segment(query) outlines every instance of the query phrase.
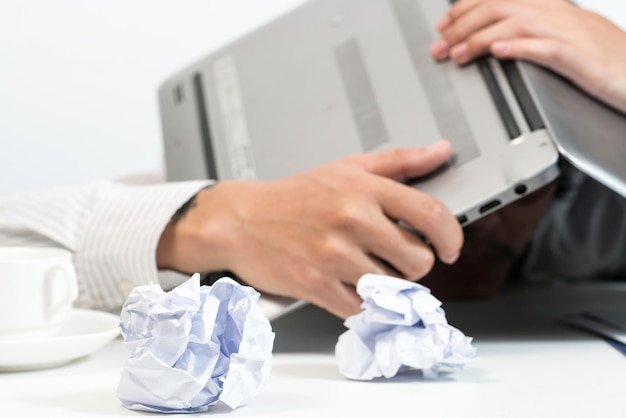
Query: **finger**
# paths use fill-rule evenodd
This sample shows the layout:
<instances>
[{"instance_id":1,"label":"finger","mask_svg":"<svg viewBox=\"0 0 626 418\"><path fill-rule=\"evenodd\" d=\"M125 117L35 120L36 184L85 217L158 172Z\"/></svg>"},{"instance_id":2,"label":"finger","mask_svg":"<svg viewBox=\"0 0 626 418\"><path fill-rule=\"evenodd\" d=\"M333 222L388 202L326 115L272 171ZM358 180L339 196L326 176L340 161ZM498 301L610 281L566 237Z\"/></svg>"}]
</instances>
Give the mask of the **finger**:
<instances>
[{"instance_id":1,"label":"finger","mask_svg":"<svg viewBox=\"0 0 626 418\"><path fill-rule=\"evenodd\" d=\"M372 237L376 237L376 240L388 240L385 236L389 231L380 231L368 228L367 231L363 230L357 235L352 235L351 245L341 244L341 248L336 248L331 252L335 257L327 261L329 265L333 265L338 267L334 270L334 277L330 278L335 281L340 281L355 288L361 276L368 273L386 275L397 277L405 277L393 265L386 263L387 259L372 251L367 244ZM352 245L355 241L359 247L357 249ZM390 223L389 219L385 218L383 222ZM379 232L383 234L380 238L377 234ZM326 290L324 285L323 290Z\"/></svg>"},{"instance_id":2,"label":"finger","mask_svg":"<svg viewBox=\"0 0 626 418\"><path fill-rule=\"evenodd\" d=\"M482 2L469 10L461 16L454 18L448 26L442 33L442 39L448 49L448 54L452 48L474 36L493 25L500 23L504 21L516 29L514 22L527 17L532 12L526 5L516 2L494 1Z\"/></svg>"},{"instance_id":3,"label":"finger","mask_svg":"<svg viewBox=\"0 0 626 418\"><path fill-rule=\"evenodd\" d=\"M451 5L449 9L447 14L450 21L455 21L457 20L470 11L475 8L486 3L490 3L495 0L460 0Z\"/></svg>"},{"instance_id":4,"label":"finger","mask_svg":"<svg viewBox=\"0 0 626 418\"><path fill-rule=\"evenodd\" d=\"M451 154L451 144L446 140L441 140L429 146L420 148L397 148L392 150L369 154L362 154L346 158L344 161L360 166L370 173L398 180L418 177L426 174L434 170L439 167L447 161Z\"/></svg>"},{"instance_id":5,"label":"finger","mask_svg":"<svg viewBox=\"0 0 626 418\"><path fill-rule=\"evenodd\" d=\"M376 229L368 236L371 238L376 237L365 244L369 248L371 252L392 266L397 273L387 274L395 276L398 275L403 278L415 281L423 277L432 269L435 260L435 256L431 248L419 237L412 231L408 231L396 222L388 219L374 223Z\"/></svg>"},{"instance_id":6,"label":"finger","mask_svg":"<svg viewBox=\"0 0 626 418\"><path fill-rule=\"evenodd\" d=\"M354 286L342 284L341 282L337 282L338 285L329 290L330 297L319 303L313 303L325 309L334 315L344 320L353 315L358 314L362 310L361 305L363 301L356 291Z\"/></svg>"},{"instance_id":7,"label":"finger","mask_svg":"<svg viewBox=\"0 0 626 418\"><path fill-rule=\"evenodd\" d=\"M474 8L478 5L488 0L461 0L463 1L458 1L451 5L445 15L441 17L439 21L435 25L436 29L441 32L445 31L453 21L458 19L464 14L468 11Z\"/></svg>"},{"instance_id":8,"label":"finger","mask_svg":"<svg viewBox=\"0 0 626 418\"><path fill-rule=\"evenodd\" d=\"M517 3L513 3L500 1L491 1L489 2L482 2L465 13L461 16L455 17L451 17L452 21L448 28L442 32L442 36L451 47L463 41L480 30L510 17L521 15L523 7Z\"/></svg>"},{"instance_id":9,"label":"finger","mask_svg":"<svg viewBox=\"0 0 626 418\"><path fill-rule=\"evenodd\" d=\"M324 293L318 299L310 302L327 310L333 314L345 320L352 315L358 314L361 310L362 299L356 291L356 286L359 280L364 274L372 272L375 274L381 274L396 277L400 277L394 270L388 267L374 258L370 260L370 264L377 267L371 267L361 273L353 275L354 280L350 279L350 283L339 281L335 281L325 289Z\"/></svg>"},{"instance_id":10,"label":"finger","mask_svg":"<svg viewBox=\"0 0 626 418\"><path fill-rule=\"evenodd\" d=\"M386 179L380 179L380 185L375 189L384 212L390 217L403 222L426 236L436 250L437 254L442 261L450 264L456 261L463 243L463 232L458 220L442 202L412 187Z\"/></svg>"},{"instance_id":11,"label":"finger","mask_svg":"<svg viewBox=\"0 0 626 418\"><path fill-rule=\"evenodd\" d=\"M355 250L351 245L334 252L338 257L339 263L329 259L329 263L339 267L333 270L332 277L326 277L303 294L301 298L325 309L343 319L360 312L362 300L356 291L357 282L364 274L369 273L388 275L399 277L398 273L375 257L371 257L365 252L359 249Z\"/></svg>"},{"instance_id":12,"label":"finger","mask_svg":"<svg viewBox=\"0 0 626 418\"><path fill-rule=\"evenodd\" d=\"M491 46L490 51L495 57L506 59L525 59L547 67L564 75L569 78L574 78L577 68L585 64L578 59L575 49L570 47L565 43L558 40L539 38L522 38L518 39L506 40L494 42Z\"/></svg>"},{"instance_id":13,"label":"finger","mask_svg":"<svg viewBox=\"0 0 626 418\"><path fill-rule=\"evenodd\" d=\"M507 20L503 20L485 28L468 37L467 39L453 46L449 51L449 55L452 60L460 64L464 64L478 57L489 53L492 44L501 40L510 40L520 36L519 26L512 24Z\"/></svg>"}]
</instances>

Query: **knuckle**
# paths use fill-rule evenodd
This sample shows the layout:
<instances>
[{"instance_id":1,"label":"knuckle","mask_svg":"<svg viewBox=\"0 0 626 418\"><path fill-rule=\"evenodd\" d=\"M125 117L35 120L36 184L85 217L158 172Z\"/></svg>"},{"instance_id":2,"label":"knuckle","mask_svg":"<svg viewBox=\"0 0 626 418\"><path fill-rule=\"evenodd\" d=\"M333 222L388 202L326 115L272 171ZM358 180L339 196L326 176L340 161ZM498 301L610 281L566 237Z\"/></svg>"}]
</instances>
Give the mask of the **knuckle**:
<instances>
[{"instance_id":1,"label":"knuckle","mask_svg":"<svg viewBox=\"0 0 626 418\"><path fill-rule=\"evenodd\" d=\"M483 13L484 13L490 21L495 21L500 20L504 18L510 14L510 5L506 2L499 1L495 2L491 2L485 5Z\"/></svg>"},{"instance_id":2,"label":"knuckle","mask_svg":"<svg viewBox=\"0 0 626 418\"><path fill-rule=\"evenodd\" d=\"M334 236L329 236L320 243L319 252L320 250L320 261L328 266L332 266L337 265L348 259L348 255L345 246L342 241Z\"/></svg>"},{"instance_id":3,"label":"knuckle","mask_svg":"<svg viewBox=\"0 0 626 418\"><path fill-rule=\"evenodd\" d=\"M522 36L533 32L534 30L535 22L528 20L523 17L517 16L510 19L511 22L510 25L513 30L513 33L518 36Z\"/></svg>"},{"instance_id":4,"label":"knuckle","mask_svg":"<svg viewBox=\"0 0 626 418\"><path fill-rule=\"evenodd\" d=\"M362 209L364 206L360 203L361 199L352 199L348 202L345 202L336 209L334 215L335 221L335 225L338 229L353 232L362 231L367 222ZM332 242L328 242L327 245L332 245Z\"/></svg>"},{"instance_id":5,"label":"knuckle","mask_svg":"<svg viewBox=\"0 0 626 418\"><path fill-rule=\"evenodd\" d=\"M309 264L301 267L300 275L299 280L306 294L315 295L320 295L324 293L326 286L325 280L325 276L319 268L315 266Z\"/></svg>"},{"instance_id":6,"label":"knuckle","mask_svg":"<svg viewBox=\"0 0 626 418\"><path fill-rule=\"evenodd\" d=\"M469 51L473 55L480 55L484 53L488 50L490 44L490 40L484 35L479 33L475 35L468 38L467 43Z\"/></svg>"},{"instance_id":7,"label":"knuckle","mask_svg":"<svg viewBox=\"0 0 626 418\"><path fill-rule=\"evenodd\" d=\"M555 66L559 66L563 65L566 61L565 54L566 48L560 48L555 45L551 45L546 48L545 53L548 61L554 63Z\"/></svg>"},{"instance_id":8,"label":"knuckle","mask_svg":"<svg viewBox=\"0 0 626 418\"><path fill-rule=\"evenodd\" d=\"M456 44L465 38L465 36L458 27L452 27L450 28L445 30L443 36L446 42L450 45L454 45Z\"/></svg>"},{"instance_id":9,"label":"knuckle","mask_svg":"<svg viewBox=\"0 0 626 418\"><path fill-rule=\"evenodd\" d=\"M422 216L425 224L429 226L436 226L440 224L444 221L446 213L446 209L442 202L433 199L423 206L422 211Z\"/></svg>"}]
</instances>

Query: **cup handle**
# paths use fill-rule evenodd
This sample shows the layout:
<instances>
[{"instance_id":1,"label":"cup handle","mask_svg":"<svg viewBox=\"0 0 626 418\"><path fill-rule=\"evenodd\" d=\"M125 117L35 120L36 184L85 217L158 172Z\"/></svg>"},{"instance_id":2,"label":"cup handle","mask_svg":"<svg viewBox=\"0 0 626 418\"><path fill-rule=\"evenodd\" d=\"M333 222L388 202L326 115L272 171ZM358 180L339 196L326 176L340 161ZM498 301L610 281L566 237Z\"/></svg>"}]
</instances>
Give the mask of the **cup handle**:
<instances>
[{"instance_id":1,"label":"cup handle","mask_svg":"<svg viewBox=\"0 0 626 418\"><path fill-rule=\"evenodd\" d=\"M45 277L45 285L46 289L45 296L45 313L48 318L52 318L61 312L62 309L69 304L73 304L78 295L78 289L75 270L72 265L64 264L60 264L52 267L47 270ZM62 297L55 295L56 283L62 280L63 292Z\"/></svg>"}]
</instances>

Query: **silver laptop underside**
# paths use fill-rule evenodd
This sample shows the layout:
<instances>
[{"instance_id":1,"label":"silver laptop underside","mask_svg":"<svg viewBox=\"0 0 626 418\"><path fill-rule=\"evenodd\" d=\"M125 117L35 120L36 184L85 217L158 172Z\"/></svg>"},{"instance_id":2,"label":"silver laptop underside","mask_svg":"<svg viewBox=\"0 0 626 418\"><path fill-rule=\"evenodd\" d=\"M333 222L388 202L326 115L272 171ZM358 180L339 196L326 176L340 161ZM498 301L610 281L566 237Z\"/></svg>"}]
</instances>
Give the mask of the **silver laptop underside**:
<instances>
[{"instance_id":1,"label":"silver laptop underside","mask_svg":"<svg viewBox=\"0 0 626 418\"><path fill-rule=\"evenodd\" d=\"M241 178L276 179L354 153L378 151L399 146L421 146L445 137L453 143L456 157L437 175L415 182L415 186L443 200L465 225L548 183L558 175L559 152L579 168L626 197L626 116L597 102L552 72L524 62L502 62L488 58L462 68L452 63L434 63L427 50L437 35L432 27L448 6L447 0L312 0L290 13L182 69L162 84L159 94L167 174L169 181L209 178L221 179ZM273 320L304 304L300 301L263 295L260 302L266 315Z\"/></svg>"},{"instance_id":2,"label":"silver laptop underside","mask_svg":"<svg viewBox=\"0 0 626 418\"><path fill-rule=\"evenodd\" d=\"M558 153L544 125L533 126L505 67L499 62L491 59L462 68L452 63L435 63L427 51L435 37L434 23L449 7L446 0L314 0L187 67L167 80L159 90L168 178L173 181L208 177L222 179L241 178L276 179L350 154L383 150L401 146L422 146L447 137L453 144L456 154L449 166L436 176L415 183L416 187L440 199L467 224L551 181L558 175ZM507 63L522 81L524 76L516 62ZM486 77L490 78L492 89L486 88Z\"/></svg>"}]
</instances>

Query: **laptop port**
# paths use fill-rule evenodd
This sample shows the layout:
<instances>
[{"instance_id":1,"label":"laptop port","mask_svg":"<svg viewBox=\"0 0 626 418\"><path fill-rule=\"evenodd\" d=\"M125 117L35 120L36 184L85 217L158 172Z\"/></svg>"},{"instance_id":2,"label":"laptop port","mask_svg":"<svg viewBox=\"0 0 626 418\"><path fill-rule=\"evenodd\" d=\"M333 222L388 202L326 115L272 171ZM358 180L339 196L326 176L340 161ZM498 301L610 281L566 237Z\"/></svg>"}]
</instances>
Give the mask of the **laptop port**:
<instances>
[{"instance_id":1,"label":"laptop port","mask_svg":"<svg viewBox=\"0 0 626 418\"><path fill-rule=\"evenodd\" d=\"M494 200L484 205L479 208L479 212L482 214L500 205L501 203L502 202L498 200Z\"/></svg>"},{"instance_id":2,"label":"laptop port","mask_svg":"<svg viewBox=\"0 0 626 418\"><path fill-rule=\"evenodd\" d=\"M527 192L527 188L525 185L521 184L521 185L516 186L514 190L516 194L521 195L525 194Z\"/></svg>"}]
</instances>

